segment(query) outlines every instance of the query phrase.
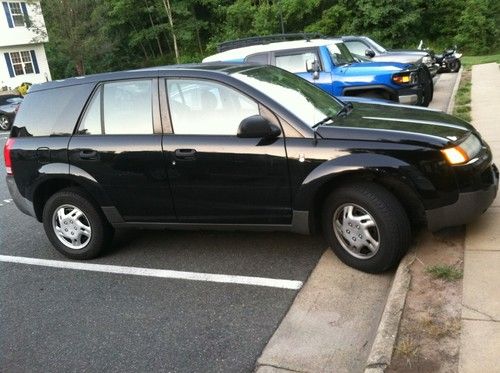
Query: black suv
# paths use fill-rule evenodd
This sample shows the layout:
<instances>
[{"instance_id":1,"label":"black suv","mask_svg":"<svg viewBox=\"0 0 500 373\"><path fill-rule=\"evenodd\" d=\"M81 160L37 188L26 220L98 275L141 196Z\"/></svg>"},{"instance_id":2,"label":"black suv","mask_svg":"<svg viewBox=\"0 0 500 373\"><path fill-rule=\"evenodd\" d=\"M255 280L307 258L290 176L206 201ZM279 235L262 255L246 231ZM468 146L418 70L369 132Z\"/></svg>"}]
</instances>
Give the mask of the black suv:
<instances>
[{"instance_id":1,"label":"black suv","mask_svg":"<svg viewBox=\"0 0 500 373\"><path fill-rule=\"evenodd\" d=\"M412 223L426 222L431 230L464 223L478 216L492 203L498 189L498 172L492 161L490 149L473 127L459 119L437 111L386 104L342 102L292 73L270 66L222 64L203 64L111 73L46 83L33 87L23 102L4 150L9 190L18 208L41 221L52 244L69 258L84 259L95 257L110 242L114 228L138 227L143 228L279 230L308 233L321 228L337 256L347 264L364 271L379 272L394 266L410 244Z\"/></svg>"}]
</instances>

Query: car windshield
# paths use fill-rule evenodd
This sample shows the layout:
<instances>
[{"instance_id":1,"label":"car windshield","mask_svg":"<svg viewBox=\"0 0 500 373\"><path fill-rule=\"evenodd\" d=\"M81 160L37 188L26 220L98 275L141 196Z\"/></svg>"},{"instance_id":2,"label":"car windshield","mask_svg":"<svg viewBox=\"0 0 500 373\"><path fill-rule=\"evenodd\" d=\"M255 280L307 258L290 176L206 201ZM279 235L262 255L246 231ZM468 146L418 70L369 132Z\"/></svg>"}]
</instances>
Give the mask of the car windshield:
<instances>
[{"instance_id":1,"label":"car windshield","mask_svg":"<svg viewBox=\"0 0 500 373\"><path fill-rule=\"evenodd\" d=\"M384 53L388 51L383 47L374 41L373 39L366 37L365 39L370 43L372 48L377 52L378 52L379 54Z\"/></svg>"},{"instance_id":2,"label":"car windshield","mask_svg":"<svg viewBox=\"0 0 500 373\"><path fill-rule=\"evenodd\" d=\"M327 46L333 62L336 65L342 65L349 64L355 62L355 60L348 49L344 43L334 43L336 44L331 44Z\"/></svg>"},{"instance_id":3,"label":"car windshield","mask_svg":"<svg viewBox=\"0 0 500 373\"><path fill-rule=\"evenodd\" d=\"M231 75L244 82L265 94L288 109L293 114L306 124L311 127L319 121L327 117L334 116L343 106L340 102L319 88L299 77L289 72L275 67L265 66L253 67L235 72Z\"/></svg>"}]
</instances>

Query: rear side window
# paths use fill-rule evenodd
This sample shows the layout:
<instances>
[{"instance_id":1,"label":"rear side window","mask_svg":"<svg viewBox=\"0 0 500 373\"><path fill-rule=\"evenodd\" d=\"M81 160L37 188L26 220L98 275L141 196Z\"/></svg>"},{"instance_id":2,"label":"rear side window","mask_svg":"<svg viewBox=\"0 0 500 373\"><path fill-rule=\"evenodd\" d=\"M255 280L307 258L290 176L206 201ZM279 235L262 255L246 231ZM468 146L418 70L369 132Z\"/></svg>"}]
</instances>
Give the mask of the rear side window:
<instances>
[{"instance_id":1,"label":"rear side window","mask_svg":"<svg viewBox=\"0 0 500 373\"><path fill-rule=\"evenodd\" d=\"M152 80L133 80L131 81L123 81L103 84L94 95L91 102L87 108L86 112L79 127L78 134L83 135L124 134L153 134L152 111Z\"/></svg>"},{"instance_id":2,"label":"rear side window","mask_svg":"<svg viewBox=\"0 0 500 373\"><path fill-rule=\"evenodd\" d=\"M268 54L266 53L258 53L260 54L256 54L248 56L245 60L245 62L254 63L264 65L268 64Z\"/></svg>"},{"instance_id":3,"label":"rear side window","mask_svg":"<svg viewBox=\"0 0 500 373\"><path fill-rule=\"evenodd\" d=\"M12 136L70 136L73 132L83 107L95 84L82 84L71 86L30 92L24 99L17 114L12 132Z\"/></svg>"}]
</instances>

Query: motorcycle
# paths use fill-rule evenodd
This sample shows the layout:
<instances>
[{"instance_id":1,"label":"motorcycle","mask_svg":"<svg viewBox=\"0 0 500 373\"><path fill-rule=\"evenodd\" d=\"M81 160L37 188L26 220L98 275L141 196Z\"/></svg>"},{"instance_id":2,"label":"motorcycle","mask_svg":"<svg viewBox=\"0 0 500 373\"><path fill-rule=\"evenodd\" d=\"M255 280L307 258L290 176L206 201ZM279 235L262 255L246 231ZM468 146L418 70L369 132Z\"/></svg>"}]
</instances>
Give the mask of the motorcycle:
<instances>
[{"instance_id":1,"label":"motorcycle","mask_svg":"<svg viewBox=\"0 0 500 373\"><path fill-rule=\"evenodd\" d=\"M454 73L458 72L461 66L460 58L462 55L461 53L457 53L457 46L453 46L455 48L445 49L441 55L435 55L436 63L440 65L439 72L448 71Z\"/></svg>"},{"instance_id":2,"label":"motorcycle","mask_svg":"<svg viewBox=\"0 0 500 373\"><path fill-rule=\"evenodd\" d=\"M457 47L456 44L453 48L445 49L442 54L432 54L435 60L435 64L437 64L439 68L438 67L438 72L443 72L447 71L455 73L459 71L461 64L460 57L461 59L462 54L457 52ZM417 48L421 50L427 50L424 45L422 40Z\"/></svg>"}]
</instances>

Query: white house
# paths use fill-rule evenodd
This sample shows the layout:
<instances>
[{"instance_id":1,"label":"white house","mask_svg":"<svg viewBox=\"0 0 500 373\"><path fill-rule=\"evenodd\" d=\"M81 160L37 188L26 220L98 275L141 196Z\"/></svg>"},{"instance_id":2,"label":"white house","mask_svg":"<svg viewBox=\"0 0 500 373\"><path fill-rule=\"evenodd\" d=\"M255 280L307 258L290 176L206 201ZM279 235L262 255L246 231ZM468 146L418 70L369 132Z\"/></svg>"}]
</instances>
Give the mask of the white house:
<instances>
[{"instance_id":1,"label":"white house","mask_svg":"<svg viewBox=\"0 0 500 373\"><path fill-rule=\"evenodd\" d=\"M45 52L44 45L48 40L45 24L39 2L35 1L26 2L18 1L1 1L0 12L0 90L12 89L24 82L34 83L40 83L51 80L50 72Z\"/></svg>"}]
</instances>

